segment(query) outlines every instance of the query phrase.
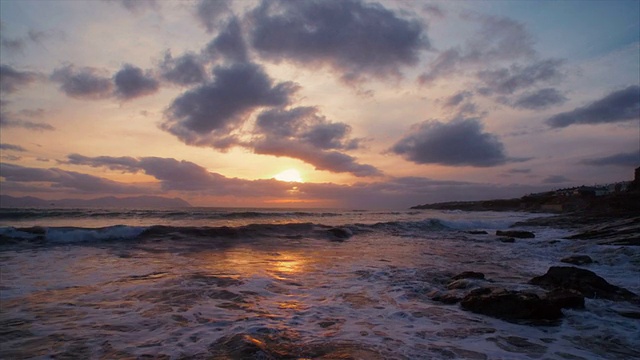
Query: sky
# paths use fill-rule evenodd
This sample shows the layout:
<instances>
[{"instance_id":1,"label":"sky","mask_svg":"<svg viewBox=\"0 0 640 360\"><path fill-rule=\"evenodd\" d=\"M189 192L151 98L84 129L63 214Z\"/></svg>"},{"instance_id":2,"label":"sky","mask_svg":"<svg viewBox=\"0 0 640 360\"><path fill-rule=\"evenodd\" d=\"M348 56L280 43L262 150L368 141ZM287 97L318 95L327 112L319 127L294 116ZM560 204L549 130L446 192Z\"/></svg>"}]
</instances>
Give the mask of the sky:
<instances>
[{"instance_id":1,"label":"sky","mask_svg":"<svg viewBox=\"0 0 640 360\"><path fill-rule=\"evenodd\" d=\"M632 180L634 169L640 165L640 1L421 1L301 0L297 1L155 0L0 0L0 194L51 199L150 195L182 198L197 206L355 208L403 208L424 203L516 197L561 188Z\"/></svg>"}]
</instances>

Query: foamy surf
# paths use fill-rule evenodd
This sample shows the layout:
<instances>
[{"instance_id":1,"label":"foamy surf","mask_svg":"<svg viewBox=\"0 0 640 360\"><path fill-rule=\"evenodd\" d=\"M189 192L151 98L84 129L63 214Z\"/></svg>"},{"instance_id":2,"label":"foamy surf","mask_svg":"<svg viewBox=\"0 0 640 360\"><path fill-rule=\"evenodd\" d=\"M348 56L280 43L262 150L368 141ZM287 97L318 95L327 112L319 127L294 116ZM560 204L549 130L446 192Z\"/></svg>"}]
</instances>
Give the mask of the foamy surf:
<instances>
[{"instance_id":1,"label":"foamy surf","mask_svg":"<svg viewBox=\"0 0 640 360\"><path fill-rule=\"evenodd\" d=\"M155 358L178 359L236 358L484 359L505 358L600 358L631 359L639 356L638 321L631 316L640 312L634 303L587 298L584 310L563 310L563 319L552 325L544 326L510 322L466 311L457 304L448 305L431 299L429 293L448 291L453 277L464 271L482 272L487 279L469 281L470 286L497 286L512 290L544 291L526 282L560 263L567 254L587 254L597 262L586 267L612 283L638 293L639 249L621 246L601 246L564 239L569 232L550 228L533 228L536 238L504 243L494 233L531 215L514 213L375 212L367 222L361 212L346 212L344 216L305 216L292 222L242 223L236 226L176 226L173 221L142 227L101 222L98 228L45 226L27 231L5 226L0 236L15 240L0 246L2 274L2 327L0 356L4 358ZM469 234L469 230L483 230L487 233Z\"/></svg>"}]
</instances>

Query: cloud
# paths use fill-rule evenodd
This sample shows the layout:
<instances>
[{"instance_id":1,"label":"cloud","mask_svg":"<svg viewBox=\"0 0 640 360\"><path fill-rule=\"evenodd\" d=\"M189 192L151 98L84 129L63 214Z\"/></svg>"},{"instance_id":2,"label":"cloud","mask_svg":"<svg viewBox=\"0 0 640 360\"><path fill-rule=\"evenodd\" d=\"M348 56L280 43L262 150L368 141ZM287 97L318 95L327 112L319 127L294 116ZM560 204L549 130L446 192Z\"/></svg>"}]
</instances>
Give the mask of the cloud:
<instances>
[{"instance_id":1,"label":"cloud","mask_svg":"<svg viewBox=\"0 0 640 360\"><path fill-rule=\"evenodd\" d=\"M168 50L160 66L161 75L164 79L172 83L185 86L201 83L205 81L207 77L206 71L203 65L195 54L187 53L177 58L173 58Z\"/></svg>"},{"instance_id":2,"label":"cloud","mask_svg":"<svg viewBox=\"0 0 640 360\"><path fill-rule=\"evenodd\" d=\"M398 208L438 201L474 200L513 196L514 197L547 189L537 186L508 186L476 183L464 181L438 180L420 177L392 177L380 182L366 182L349 185L342 185L331 183L295 183L296 190L292 192L292 184L273 180L246 180L226 177L209 171L192 162L170 158L144 157L137 158L100 156L96 157L88 157L72 153L65 163L120 170L133 173L142 172L159 180L162 191L180 191L188 195L207 196L218 196L244 198L254 198L258 197L282 200L327 201L336 206L344 206L370 208Z\"/></svg>"},{"instance_id":3,"label":"cloud","mask_svg":"<svg viewBox=\"0 0 640 360\"><path fill-rule=\"evenodd\" d=\"M149 73L145 73L139 68L129 64L125 64L122 69L117 72L114 77L115 87L116 85L115 94L118 98L125 101L155 93L159 88L159 82L152 77Z\"/></svg>"},{"instance_id":4,"label":"cloud","mask_svg":"<svg viewBox=\"0 0 640 360\"><path fill-rule=\"evenodd\" d=\"M515 65L510 68L504 68L496 70L486 70L478 72L477 76L483 84L480 93L484 95L490 95L495 93L503 95L512 94L520 90L528 88L542 82L560 79L563 75L559 68L563 64L563 60L553 59L547 59L532 64L525 67Z\"/></svg>"},{"instance_id":5,"label":"cloud","mask_svg":"<svg viewBox=\"0 0 640 360\"><path fill-rule=\"evenodd\" d=\"M483 132L481 123L476 119L458 119L448 123L443 123L435 120L425 121L412 127L410 134L403 138L392 147L391 151L410 161L420 164L438 164L452 166L466 166L489 167L504 164L510 160L505 155L504 146L495 135Z\"/></svg>"},{"instance_id":6,"label":"cloud","mask_svg":"<svg viewBox=\"0 0 640 360\"><path fill-rule=\"evenodd\" d=\"M585 106L576 108L571 111L558 114L553 116L546 120L546 123L553 128L560 128L575 124L600 124L622 122L640 119L640 86L634 85L621 90L614 91L604 97Z\"/></svg>"},{"instance_id":7,"label":"cloud","mask_svg":"<svg viewBox=\"0 0 640 360\"><path fill-rule=\"evenodd\" d=\"M263 57L277 61L286 60L307 66L312 65L327 65L341 74L344 80L360 79L367 76L378 78L400 75L399 69L404 66L414 65L418 62L421 51L431 48L424 27L419 21L402 18L395 13L378 4L370 4L357 0L311 0L307 1L263 1L250 15L250 43Z\"/></svg>"},{"instance_id":8,"label":"cloud","mask_svg":"<svg viewBox=\"0 0 640 360\"><path fill-rule=\"evenodd\" d=\"M195 9L195 15L200 24L203 25L208 32L213 32L216 28L218 24L218 20L224 15L230 11L230 1L226 0L200 0Z\"/></svg>"},{"instance_id":9,"label":"cloud","mask_svg":"<svg viewBox=\"0 0 640 360\"><path fill-rule=\"evenodd\" d=\"M124 7L127 10L133 13L138 14L143 12L147 10L157 10L159 6L159 0L102 0L108 2L117 3Z\"/></svg>"},{"instance_id":10,"label":"cloud","mask_svg":"<svg viewBox=\"0 0 640 360\"><path fill-rule=\"evenodd\" d=\"M478 67L485 67L494 62L524 59L528 59L534 56L533 41L531 36L523 24L505 17L490 16L477 14L468 14L463 17L463 21L473 21L480 25L474 36L461 46L452 47L443 51L428 65L427 70L417 78L421 84L430 84L439 79L457 73L461 73L471 68Z\"/></svg>"},{"instance_id":11,"label":"cloud","mask_svg":"<svg viewBox=\"0 0 640 360\"><path fill-rule=\"evenodd\" d=\"M0 163L0 176L5 179L3 186L11 186L22 183L47 183L46 187L56 189L59 191L68 191L88 193L117 193L121 194L130 193L149 193L146 188L126 184L86 174L54 168L45 169L41 168L30 168L12 164Z\"/></svg>"},{"instance_id":12,"label":"cloud","mask_svg":"<svg viewBox=\"0 0 640 360\"><path fill-rule=\"evenodd\" d=\"M243 37L240 22L236 17L232 17L225 28L208 44L205 50L208 56L214 59L221 55L224 58L232 62L248 62L248 52L246 44Z\"/></svg>"},{"instance_id":13,"label":"cloud","mask_svg":"<svg viewBox=\"0 0 640 360\"><path fill-rule=\"evenodd\" d=\"M563 176L559 175L551 175L542 180L543 185L544 184L553 184L566 183L571 181L571 180Z\"/></svg>"},{"instance_id":14,"label":"cloud","mask_svg":"<svg viewBox=\"0 0 640 360\"><path fill-rule=\"evenodd\" d=\"M358 147L358 139L350 139L351 127L345 123L331 122L319 114L315 107L297 107L290 109L273 109L264 111L257 117L255 129L255 137L250 144L244 144L248 147L253 147L255 153L296 158L313 165L318 169L334 172L348 172L358 176L377 176L382 174L379 170L370 165L356 163L356 158L336 150L350 150Z\"/></svg>"},{"instance_id":15,"label":"cloud","mask_svg":"<svg viewBox=\"0 0 640 360\"><path fill-rule=\"evenodd\" d=\"M17 145L5 143L0 143L0 148L1 150L5 150L14 151L23 152L27 151L24 147Z\"/></svg>"},{"instance_id":16,"label":"cloud","mask_svg":"<svg viewBox=\"0 0 640 360\"><path fill-rule=\"evenodd\" d=\"M445 99L445 101L443 105L445 108L449 108L456 107L461 104L464 100L471 98L473 94L469 91L462 91L449 97Z\"/></svg>"},{"instance_id":17,"label":"cloud","mask_svg":"<svg viewBox=\"0 0 640 360\"><path fill-rule=\"evenodd\" d=\"M569 100L564 95L554 88L544 88L536 91L525 93L518 97L511 105L516 108L520 108L532 110L539 110L551 107L552 106L561 104Z\"/></svg>"},{"instance_id":18,"label":"cloud","mask_svg":"<svg viewBox=\"0 0 640 360\"><path fill-rule=\"evenodd\" d=\"M42 131L51 131L56 129L49 124L40 122L35 122L28 120L21 119L20 116L15 114L7 109L9 102L5 101L0 101L0 127L5 128L9 128L14 127L23 128L31 130ZM24 110L20 112L23 116L30 116L27 110L26 114ZM37 110L35 114L39 113Z\"/></svg>"},{"instance_id":19,"label":"cloud","mask_svg":"<svg viewBox=\"0 0 640 360\"><path fill-rule=\"evenodd\" d=\"M228 178L222 175L211 172L201 166L191 162L172 158L144 157L137 158L127 157L111 157L107 156L89 157L77 154L70 154L64 163L68 164L101 167L133 173L142 172L153 177L159 181L161 189L165 191L176 191L193 192L211 195L217 195L241 197L248 197L265 196L269 197L286 196L291 184L268 180L256 180L252 181L234 178Z\"/></svg>"},{"instance_id":20,"label":"cloud","mask_svg":"<svg viewBox=\"0 0 640 360\"><path fill-rule=\"evenodd\" d=\"M38 80L41 76L37 73L29 71L22 71L15 69L8 65L0 65L0 93L4 93L9 94L17 92L20 89Z\"/></svg>"},{"instance_id":21,"label":"cloud","mask_svg":"<svg viewBox=\"0 0 640 360\"><path fill-rule=\"evenodd\" d=\"M532 172L532 170L530 169L509 169L507 172L507 173L512 174L528 174Z\"/></svg>"},{"instance_id":22,"label":"cloud","mask_svg":"<svg viewBox=\"0 0 640 360\"><path fill-rule=\"evenodd\" d=\"M4 37L0 38L0 46L6 51L10 53L15 52L21 52L24 50L25 46L26 45L24 40L23 39L15 38L7 38Z\"/></svg>"},{"instance_id":23,"label":"cloud","mask_svg":"<svg viewBox=\"0 0 640 360\"><path fill-rule=\"evenodd\" d=\"M634 152L624 153L620 153L604 157L595 158L582 160L580 164L595 166L614 166L635 167L640 166L640 152L636 151Z\"/></svg>"},{"instance_id":24,"label":"cloud","mask_svg":"<svg viewBox=\"0 0 640 360\"><path fill-rule=\"evenodd\" d=\"M187 144L201 146L210 146L223 149L227 148L235 143L233 132L243 124L248 114L260 107L277 107L287 105L290 101L290 96L297 90L298 86L291 82L283 82L274 85L273 80L265 73L263 68L253 63L237 63L227 67L217 67L213 69L214 81L195 88L183 94L174 100L166 112L166 121L160 126L165 130L171 133Z\"/></svg>"},{"instance_id":25,"label":"cloud","mask_svg":"<svg viewBox=\"0 0 640 360\"><path fill-rule=\"evenodd\" d=\"M77 68L72 65L67 65L57 69L51 74L50 79L55 82L60 84L60 90L70 97L81 99L103 99L111 96L113 85L111 78L104 76L104 71L89 67Z\"/></svg>"}]
</instances>

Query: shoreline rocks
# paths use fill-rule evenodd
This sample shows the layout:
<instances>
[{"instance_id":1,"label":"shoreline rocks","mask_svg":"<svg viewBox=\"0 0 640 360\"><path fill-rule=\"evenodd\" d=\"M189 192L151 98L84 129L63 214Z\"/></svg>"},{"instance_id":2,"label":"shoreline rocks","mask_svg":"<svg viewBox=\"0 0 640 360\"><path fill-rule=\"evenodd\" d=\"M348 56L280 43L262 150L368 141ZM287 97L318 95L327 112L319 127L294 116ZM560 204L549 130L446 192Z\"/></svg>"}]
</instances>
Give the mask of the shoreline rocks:
<instances>
[{"instance_id":1,"label":"shoreline rocks","mask_svg":"<svg viewBox=\"0 0 640 360\"><path fill-rule=\"evenodd\" d=\"M472 291L463 298L460 304L463 309L473 312L509 321L524 320L558 320L563 316L561 308L558 304L552 302L548 299L539 297L537 294L523 291L513 291L500 288L482 288Z\"/></svg>"},{"instance_id":2,"label":"shoreline rocks","mask_svg":"<svg viewBox=\"0 0 640 360\"><path fill-rule=\"evenodd\" d=\"M515 230L511 230L503 231L499 230L495 232L497 236L507 237L514 238L535 238L535 234L534 233L529 231Z\"/></svg>"},{"instance_id":3,"label":"shoreline rocks","mask_svg":"<svg viewBox=\"0 0 640 360\"><path fill-rule=\"evenodd\" d=\"M576 265L585 265L593 263L593 261L591 257L586 255L575 255L567 257L566 257L560 260L561 262Z\"/></svg>"},{"instance_id":4,"label":"shoreline rocks","mask_svg":"<svg viewBox=\"0 0 640 360\"><path fill-rule=\"evenodd\" d=\"M588 270L575 267L563 266L553 266L543 275L535 277L529 281L529 284L537 285L548 290L561 289L567 289L576 291L588 298L600 298L617 301L625 300L628 301L640 301L640 297L626 289L610 284L603 278Z\"/></svg>"}]
</instances>

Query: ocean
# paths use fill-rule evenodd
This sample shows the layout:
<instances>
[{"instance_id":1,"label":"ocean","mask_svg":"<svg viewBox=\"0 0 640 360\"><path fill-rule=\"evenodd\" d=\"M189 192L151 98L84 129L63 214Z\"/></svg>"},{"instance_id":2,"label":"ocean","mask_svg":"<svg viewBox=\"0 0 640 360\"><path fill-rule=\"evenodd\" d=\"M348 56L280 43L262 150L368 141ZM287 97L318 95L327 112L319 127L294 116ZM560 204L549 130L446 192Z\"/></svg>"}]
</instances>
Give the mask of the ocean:
<instances>
[{"instance_id":1,"label":"ocean","mask_svg":"<svg viewBox=\"0 0 640 360\"><path fill-rule=\"evenodd\" d=\"M0 209L0 359L449 359L640 359L640 319L621 315L640 312L636 304L599 299L585 299L586 309L563 309L563 319L545 324L510 322L466 311L460 305L435 302L430 294L448 290L453 276L465 271L483 272L486 279L470 281L463 286L493 286L541 293L542 289L526 283L533 277L544 274L551 266L566 265L559 260L573 254L589 255L596 261L587 268L613 284L640 295L640 248L597 244L565 239L570 230L539 227L514 226L535 233L535 238L501 242L494 232L543 214L417 210L395 211L183 208L162 210L75 209Z\"/></svg>"}]
</instances>

